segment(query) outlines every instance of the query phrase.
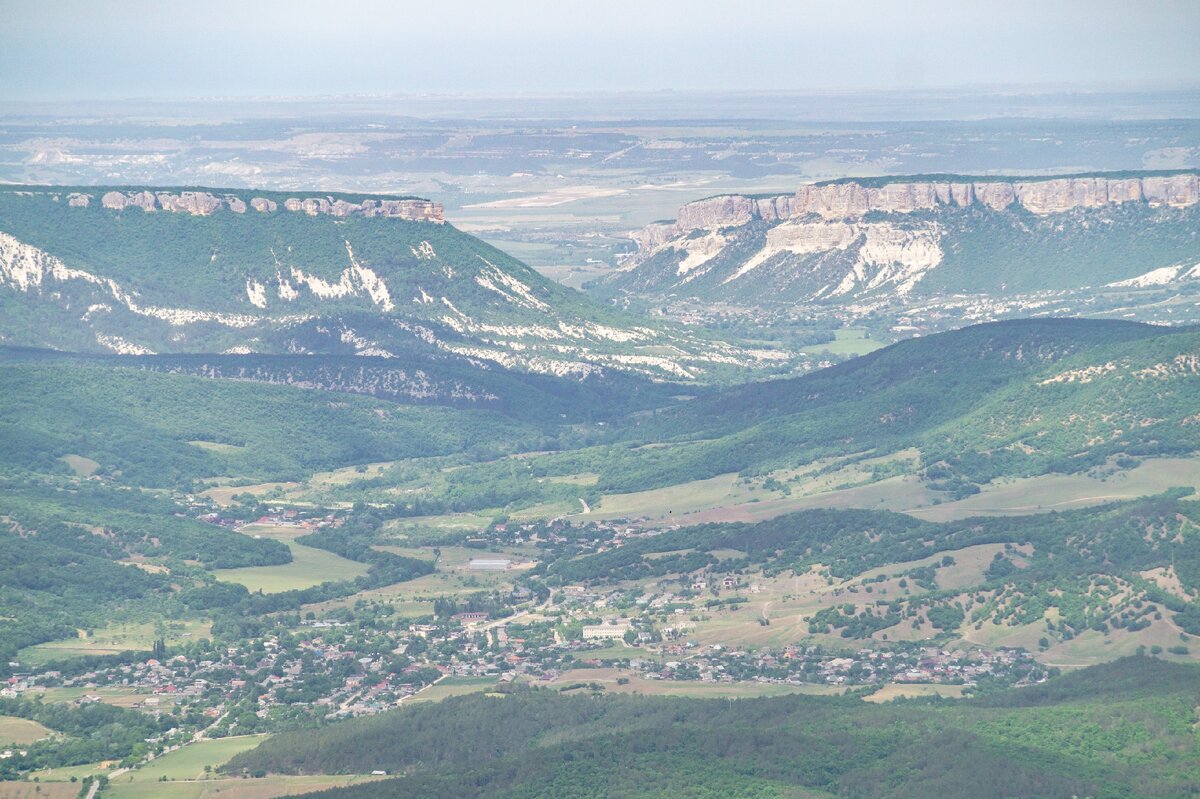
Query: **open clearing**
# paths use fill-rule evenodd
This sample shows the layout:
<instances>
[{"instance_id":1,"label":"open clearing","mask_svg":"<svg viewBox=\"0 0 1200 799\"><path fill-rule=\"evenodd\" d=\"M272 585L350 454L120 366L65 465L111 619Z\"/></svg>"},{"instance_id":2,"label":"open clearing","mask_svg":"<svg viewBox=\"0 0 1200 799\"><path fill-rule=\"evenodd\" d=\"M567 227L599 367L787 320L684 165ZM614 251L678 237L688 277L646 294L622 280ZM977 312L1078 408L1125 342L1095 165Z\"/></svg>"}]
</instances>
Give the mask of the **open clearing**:
<instances>
[{"instance_id":1,"label":"open clearing","mask_svg":"<svg viewBox=\"0 0 1200 799\"><path fill-rule=\"evenodd\" d=\"M890 683L883 686L876 692L864 697L865 701L877 703L887 702L903 697L924 697L937 696L959 698L963 696L964 686L958 685L932 684Z\"/></svg>"},{"instance_id":2,"label":"open clearing","mask_svg":"<svg viewBox=\"0 0 1200 799\"><path fill-rule=\"evenodd\" d=\"M101 703L128 708L144 704L147 700L156 697L147 689L137 689L130 687L106 687L94 688L74 687L48 688L42 695L43 701L48 703L55 702L59 703L74 702L86 694L98 698ZM157 703L153 706L152 710L170 710L176 701L173 697L165 695L157 695Z\"/></svg>"},{"instance_id":3,"label":"open clearing","mask_svg":"<svg viewBox=\"0 0 1200 799\"><path fill-rule=\"evenodd\" d=\"M452 697L488 691L494 688L497 684L497 679L488 677L447 677L417 693L408 699L404 700L405 704L416 702L436 702Z\"/></svg>"},{"instance_id":4,"label":"open clearing","mask_svg":"<svg viewBox=\"0 0 1200 799\"><path fill-rule=\"evenodd\" d=\"M100 468L100 464L95 460L79 455L70 454L59 458L68 465L77 477L90 477Z\"/></svg>"},{"instance_id":5,"label":"open clearing","mask_svg":"<svg viewBox=\"0 0 1200 799\"><path fill-rule=\"evenodd\" d=\"M903 509L914 516L933 521L950 521L980 515L1018 515L1071 509L1160 493L1174 487L1190 487L1200 490L1200 458L1166 458L1146 460L1135 468L1100 478L1084 474L1056 474L999 481L983 486L981 493L965 499L930 507Z\"/></svg>"},{"instance_id":6,"label":"open clearing","mask_svg":"<svg viewBox=\"0 0 1200 799\"><path fill-rule=\"evenodd\" d=\"M200 741L193 743L155 759L146 765L118 778L118 782L130 782L137 783L154 782L165 776L169 780L197 779L203 777L205 766L209 766L214 770L237 754L255 747L265 739L266 735L250 735Z\"/></svg>"},{"instance_id":7,"label":"open clearing","mask_svg":"<svg viewBox=\"0 0 1200 799\"><path fill-rule=\"evenodd\" d=\"M104 797L114 799L271 799L284 796L293 796L380 779L376 777L359 775L321 776L294 776L272 775L265 778L231 778L144 783L119 781L105 791Z\"/></svg>"},{"instance_id":8,"label":"open clearing","mask_svg":"<svg viewBox=\"0 0 1200 799\"><path fill-rule=\"evenodd\" d=\"M221 507L231 505L233 496L244 494L249 494L260 498L277 491L283 493L301 488L300 483L290 482L272 482L252 485L225 485L213 487L201 492L201 495L210 498Z\"/></svg>"},{"instance_id":9,"label":"open clearing","mask_svg":"<svg viewBox=\"0 0 1200 799\"><path fill-rule=\"evenodd\" d=\"M44 726L34 721L18 717L0 715L0 745L11 744L21 745L31 743L50 736L54 733Z\"/></svg>"},{"instance_id":10,"label":"open clearing","mask_svg":"<svg viewBox=\"0 0 1200 799\"><path fill-rule=\"evenodd\" d=\"M105 774L117 766L118 761L105 761L103 762L49 769L31 772L28 776L30 780L36 779L43 783L52 782L68 782L73 777L81 781L85 776ZM0 783L4 785L10 785L13 783ZM72 790L77 793L77 787Z\"/></svg>"},{"instance_id":11,"label":"open clearing","mask_svg":"<svg viewBox=\"0 0 1200 799\"><path fill-rule=\"evenodd\" d=\"M91 631L81 630L79 637L48 642L25 648L19 652L18 659L23 665L39 665L51 661L78 656L112 654L130 650L151 650L156 636L156 629L152 622L140 623L117 624ZM209 636L211 625L206 622L191 620L187 621L171 621L166 627L165 642L170 646Z\"/></svg>"},{"instance_id":12,"label":"open clearing","mask_svg":"<svg viewBox=\"0 0 1200 799\"><path fill-rule=\"evenodd\" d=\"M645 680L634 672L616 668L593 668L589 669L575 669L565 672L551 682L538 684L560 690L578 684L596 683L602 686L607 692L616 693L727 699L786 695L798 693L821 695L836 695L844 692L844 687L813 684L790 685L786 684L745 682L733 683L715 683L695 681Z\"/></svg>"},{"instance_id":13,"label":"open clearing","mask_svg":"<svg viewBox=\"0 0 1200 799\"><path fill-rule=\"evenodd\" d=\"M46 783L38 783L19 781L0 781L0 799L75 799L78 794L78 785L68 782Z\"/></svg>"},{"instance_id":14,"label":"open clearing","mask_svg":"<svg viewBox=\"0 0 1200 799\"><path fill-rule=\"evenodd\" d=\"M835 331L835 340L832 342L809 346L804 349L811 354L827 353L839 356L862 355L883 347L886 344L867 338L865 329L859 328L845 328Z\"/></svg>"},{"instance_id":15,"label":"open clearing","mask_svg":"<svg viewBox=\"0 0 1200 799\"><path fill-rule=\"evenodd\" d=\"M981 493L958 501L946 501L915 476L905 474L868 483L870 464L909 458L906 452L849 465L831 472L805 477L812 467L789 473L775 472L776 479L786 479L792 492L790 496L742 480L734 473L645 491L605 495L591 514L579 514L580 519L645 518L657 524L668 520L681 526L714 522L757 522L808 508L857 508L903 512L931 521L953 521L973 516L1030 514L1083 507L1156 494L1175 487L1192 487L1200 492L1200 458L1149 459L1134 468L1100 476L1089 474L1051 474L1036 477L1002 480L982 486ZM542 516L558 508L537 508Z\"/></svg>"},{"instance_id":16,"label":"open clearing","mask_svg":"<svg viewBox=\"0 0 1200 799\"><path fill-rule=\"evenodd\" d=\"M367 566L341 557L333 553L287 541L292 551L293 561L283 565L216 570L214 574L220 580L242 584L252 592L260 590L266 594L307 588L329 581L351 580L367 572Z\"/></svg>"}]
</instances>

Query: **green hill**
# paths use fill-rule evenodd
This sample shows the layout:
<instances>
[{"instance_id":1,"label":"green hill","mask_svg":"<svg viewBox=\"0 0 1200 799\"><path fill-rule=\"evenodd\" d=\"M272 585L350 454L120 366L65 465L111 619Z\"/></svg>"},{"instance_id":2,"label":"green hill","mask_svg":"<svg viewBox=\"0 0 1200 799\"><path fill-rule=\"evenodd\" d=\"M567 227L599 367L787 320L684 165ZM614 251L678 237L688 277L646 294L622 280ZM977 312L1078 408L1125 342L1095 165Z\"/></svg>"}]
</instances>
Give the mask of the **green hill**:
<instances>
[{"instance_id":1,"label":"green hill","mask_svg":"<svg viewBox=\"0 0 1200 799\"><path fill-rule=\"evenodd\" d=\"M429 201L350 195L174 188L151 191L137 187L5 187L0 187L0 343L83 352L325 354L407 359L415 354L449 356L484 364L578 379L614 370L638 373L661 379L714 379L735 371L777 368L786 356L731 345L680 327L668 328L602 307L581 294L547 280L521 262L440 220ZM378 215L375 207L413 202L425 216Z\"/></svg>"},{"instance_id":2,"label":"green hill","mask_svg":"<svg viewBox=\"0 0 1200 799\"><path fill-rule=\"evenodd\" d=\"M469 696L333 725L319 732L282 734L231 760L225 771L260 770L287 773L360 773L383 769L402 777L316 794L329 799L374 799L378 797L670 797L996 797L1170 797L1186 795L1197 783L1200 758L1193 729L1195 692L1200 688L1200 669L1131 657L1053 680L1043 685L962 702L870 705L855 698L783 697L726 701L607 696L562 696L542 690L504 697Z\"/></svg>"},{"instance_id":3,"label":"green hill","mask_svg":"<svg viewBox=\"0 0 1200 799\"><path fill-rule=\"evenodd\" d=\"M915 447L927 468L937 463L943 478L980 482L996 477L1085 470L1116 454L1165 455L1200 450L1200 426L1192 421L1200 409L1196 355L1200 347L1200 332L1127 323L1083 320L1022 320L984 325L900 343L807 376L735 387L639 418L622 433L630 445L563 459L563 471L597 470L600 490L633 491L735 472L756 473L807 464L824 457L877 457ZM647 442L671 446L640 447Z\"/></svg>"},{"instance_id":4,"label":"green hill","mask_svg":"<svg viewBox=\"0 0 1200 799\"><path fill-rule=\"evenodd\" d=\"M369 462L461 453L473 448L487 452L504 452L536 445L547 430L491 411L403 405L370 397L295 387L163 373L121 365L64 358L32 359L0 360L0 436L4 441L0 464L5 470L67 475L72 473L64 458L77 455L97 463L97 474L128 485L172 487L203 478L229 476L261 481L302 479L316 471Z\"/></svg>"}]
</instances>

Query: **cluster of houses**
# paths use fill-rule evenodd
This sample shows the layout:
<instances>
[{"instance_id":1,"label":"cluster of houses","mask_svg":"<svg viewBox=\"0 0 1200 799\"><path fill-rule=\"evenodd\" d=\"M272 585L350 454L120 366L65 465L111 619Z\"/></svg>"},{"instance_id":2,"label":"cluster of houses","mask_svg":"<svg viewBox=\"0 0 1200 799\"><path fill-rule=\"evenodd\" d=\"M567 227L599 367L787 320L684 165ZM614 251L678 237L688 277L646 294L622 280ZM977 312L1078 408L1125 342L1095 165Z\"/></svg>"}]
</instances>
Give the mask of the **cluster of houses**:
<instances>
[{"instance_id":1,"label":"cluster of houses","mask_svg":"<svg viewBox=\"0 0 1200 799\"><path fill-rule=\"evenodd\" d=\"M1024 685L1044 681L1050 674L1025 651L1014 649L943 649L913 646L884 649L860 649L851 653L826 651L818 647L787 646L781 649L748 650L714 645L703 647L690 644L663 646L662 653L679 659L632 658L628 665L646 679L685 679L723 683L747 681L792 684L820 683L850 687L901 683L946 684L973 687L986 678L1007 685Z\"/></svg>"}]
</instances>

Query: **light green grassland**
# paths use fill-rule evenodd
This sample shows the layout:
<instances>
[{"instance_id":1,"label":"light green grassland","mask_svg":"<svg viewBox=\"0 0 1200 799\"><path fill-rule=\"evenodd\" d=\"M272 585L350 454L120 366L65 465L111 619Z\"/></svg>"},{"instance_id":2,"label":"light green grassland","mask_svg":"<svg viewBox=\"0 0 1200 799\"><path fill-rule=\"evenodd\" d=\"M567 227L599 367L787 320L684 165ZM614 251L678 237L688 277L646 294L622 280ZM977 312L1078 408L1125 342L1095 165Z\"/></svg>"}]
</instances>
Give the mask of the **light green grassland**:
<instances>
[{"instance_id":1,"label":"light green grassland","mask_svg":"<svg viewBox=\"0 0 1200 799\"><path fill-rule=\"evenodd\" d=\"M129 708L143 703L153 695L146 690L140 690L128 687L104 687L100 688L65 687L61 688L49 688L42 695L43 702L56 703L74 702L86 695L98 697L100 702L116 706ZM169 710L174 704L174 698L159 695L157 703L152 707L156 710Z\"/></svg>"},{"instance_id":2,"label":"light green grassland","mask_svg":"<svg viewBox=\"0 0 1200 799\"><path fill-rule=\"evenodd\" d=\"M853 464L822 474L813 474L811 469L775 472L772 476L789 484L791 496L763 488L759 479L748 484L734 473L647 491L604 496L591 515L579 515L580 519L642 517L655 521L669 520L678 524L760 521L799 510L815 508L858 508L904 512L932 521L950 521L980 515L1014 515L1062 510L1151 495L1182 485L1200 490L1200 458L1171 458L1149 459L1130 470L1109 470L1103 473L1053 474L1036 477L999 480L983 486L980 493L959 501L946 502L914 475L902 475L871 482L871 465L907 459L915 471L919 457L912 451Z\"/></svg>"},{"instance_id":3,"label":"light green grassland","mask_svg":"<svg viewBox=\"0 0 1200 799\"><path fill-rule=\"evenodd\" d=\"M103 762L40 770L32 772L27 775L30 780L37 780L42 783L69 782L72 777L81 780L88 776L106 774L117 765L118 761L107 761Z\"/></svg>"},{"instance_id":4,"label":"light green grassland","mask_svg":"<svg viewBox=\"0 0 1200 799\"><path fill-rule=\"evenodd\" d=\"M405 703L418 702L435 702L456 696L489 691L497 685L496 678L478 677L447 677L417 693L405 701Z\"/></svg>"},{"instance_id":5,"label":"light green grassland","mask_svg":"<svg viewBox=\"0 0 1200 799\"><path fill-rule=\"evenodd\" d=\"M75 799L78 795L78 786L69 782L47 783L36 783L24 781L0 781L0 799Z\"/></svg>"},{"instance_id":6,"label":"light green grassland","mask_svg":"<svg viewBox=\"0 0 1200 799\"><path fill-rule=\"evenodd\" d=\"M194 440L187 443L204 450L221 454L233 454L246 450L244 446L198 440Z\"/></svg>"},{"instance_id":7,"label":"light green grassland","mask_svg":"<svg viewBox=\"0 0 1200 799\"><path fill-rule=\"evenodd\" d=\"M730 474L641 492L605 495L592 514L580 515L584 519L598 518L659 517L748 502L756 498L760 499L778 497L776 493L754 488L741 482L736 474Z\"/></svg>"},{"instance_id":8,"label":"light green grassland","mask_svg":"<svg viewBox=\"0 0 1200 799\"><path fill-rule=\"evenodd\" d=\"M115 624L90 632L81 630L78 637L48 642L25 648L18 655L19 662L26 665L38 665L50 661L85 655L97 655L117 653L129 650L151 650L157 633L156 625L151 622L136 623ZM208 636L211 627L210 623L194 620L173 620L166 625L164 640L170 646Z\"/></svg>"},{"instance_id":9,"label":"light green grassland","mask_svg":"<svg viewBox=\"0 0 1200 799\"><path fill-rule=\"evenodd\" d=\"M885 685L875 692L865 697L865 701L877 703L887 702L903 697L925 697L936 696L958 698L962 696L964 691L964 686L956 685L930 684L897 684L893 683Z\"/></svg>"},{"instance_id":10,"label":"light green grassland","mask_svg":"<svg viewBox=\"0 0 1200 799\"><path fill-rule=\"evenodd\" d=\"M866 330L859 328L844 328L835 331L835 341L806 348L812 354L827 353L838 356L853 356L865 354L887 345L867 338Z\"/></svg>"},{"instance_id":11,"label":"light green grassland","mask_svg":"<svg viewBox=\"0 0 1200 799\"><path fill-rule=\"evenodd\" d=\"M205 765L215 769L228 761L235 755L253 748L265 739L265 735L248 735L195 742L160 757L124 776L118 777L117 782L139 783L154 782L165 776L170 780L200 779L205 773Z\"/></svg>"},{"instance_id":12,"label":"light green grassland","mask_svg":"<svg viewBox=\"0 0 1200 799\"><path fill-rule=\"evenodd\" d=\"M63 456L60 460L66 463L77 477L88 477L95 473L101 466L97 461L83 456L71 454Z\"/></svg>"},{"instance_id":13,"label":"light green grassland","mask_svg":"<svg viewBox=\"0 0 1200 799\"><path fill-rule=\"evenodd\" d=\"M977 515L1013 515L1064 510L1160 493L1174 487L1191 487L1200 490L1200 457L1149 459L1132 469L1100 477L1085 473L1068 475L1054 474L1037 477L1000 480L984 486L980 493L962 500L930 507L906 509L913 515L932 521L950 521Z\"/></svg>"},{"instance_id":14,"label":"light green grassland","mask_svg":"<svg viewBox=\"0 0 1200 799\"><path fill-rule=\"evenodd\" d=\"M105 791L104 797L114 799L273 799L284 796L293 796L380 779L376 777L358 775L318 776L295 776L271 775L264 778L229 778L160 782L117 782Z\"/></svg>"},{"instance_id":15,"label":"light green grassland","mask_svg":"<svg viewBox=\"0 0 1200 799\"><path fill-rule=\"evenodd\" d=\"M0 716L0 745L12 744L23 745L52 736L52 731L35 721L11 716Z\"/></svg>"},{"instance_id":16,"label":"light green grassland","mask_svg":"<svg viewBox=\"0 0 1200 799\"><path fill-rule=\"evenodd\" d=\"M366 573L367 565L343 558L333 553L286 541L292 551L293 561L284 565L215 570L215 574L220 580L242 584L251 591L274 593L307 588L328 581L351 580Z\"/></svg>"},{"instance_id":17,"label":"light green grassland","mask_svg":"<svg viewBox=\"0 0 1200 799\"><path fill-rule=\"evenodd\" d=\"M678 696L698 698L741 698L779 696L798 693L822 695L842 694L845 689L841 687L811 684L793 685L745 682L728 684L685 681L648 680L641 677L635 672L617 668L581 668L565 672L549 683L539 683L553 689L560 689L580 683L597 683L607 692L667 696Z\"/></svg>"}]
</instances>

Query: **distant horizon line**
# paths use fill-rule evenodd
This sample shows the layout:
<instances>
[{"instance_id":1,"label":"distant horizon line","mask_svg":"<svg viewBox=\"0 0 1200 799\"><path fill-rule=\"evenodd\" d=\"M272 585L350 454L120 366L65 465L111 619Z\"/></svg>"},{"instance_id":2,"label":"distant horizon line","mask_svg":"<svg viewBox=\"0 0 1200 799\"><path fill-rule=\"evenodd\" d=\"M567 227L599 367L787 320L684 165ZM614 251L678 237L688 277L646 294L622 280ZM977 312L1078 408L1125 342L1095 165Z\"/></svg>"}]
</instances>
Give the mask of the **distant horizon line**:
<instances>
[{"instance_id":1,"label":"distant horizon line","mask_svg":"<svg viewBox=\"0 0 1200 799\"><path fill-rule=\"evenodd\" d=\"M953 95L972 91L986 97L1009 95L1032 96L1061 94L1094 95L1134 93L1157 94L1174 94L1200 91L1200 80L1187 83L1163 82L1086 82L980 83L843 88L747 89L682 89L666 87L655 89L595 89L458 91L430 90L379 92L346 92L311 94L215 94L40 98L0 98L0 106L123 103L289 102L316 102L409 99L485 100L515 98L567 98L671 95L685 97L809 97L907 95Z\"/></svg>"}]
</instances>

